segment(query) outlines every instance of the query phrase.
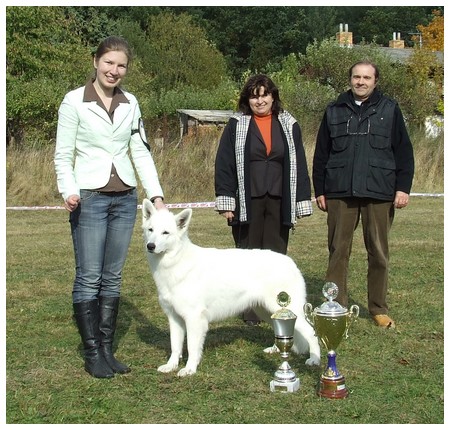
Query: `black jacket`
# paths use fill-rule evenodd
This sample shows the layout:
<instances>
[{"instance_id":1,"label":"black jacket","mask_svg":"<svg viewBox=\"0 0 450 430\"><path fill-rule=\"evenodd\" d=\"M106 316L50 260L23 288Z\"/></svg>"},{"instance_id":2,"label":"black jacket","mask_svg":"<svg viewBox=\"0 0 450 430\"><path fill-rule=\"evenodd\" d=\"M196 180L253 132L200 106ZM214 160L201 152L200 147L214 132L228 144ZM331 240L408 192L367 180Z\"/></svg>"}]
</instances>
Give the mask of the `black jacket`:
<instances>
[{"instance_id":1,"label":"black jacket","mask_svg":"<svg viewBox=\"0 0 450 430\"><path fill-rule=\"evenodd\" d=\"M414 172L413 148L406 129L401 111L397 103L376 90L360 107L356 104L350 90L340 95L336 101L328 105L317 136L313 165L313 183L316 197L324 194L327 198L366 197L388 201L394 200L396 190L410 193Z\"/></svg>"},{"instance_id":2,"label":"black jacket","mask_svg":"<svg viewBox=\"0 0 450 430\"><path fill-rule=\"evenodd\" d=\"M247 133L240 138L237 130L238 122L243 120L247 116L241 116L242 120L232 117L225 128L220 141L215 164L215 177L216 209L235 211L236 217L240 222L247 223L251 221L251 198L260 194L261 190L276 195L280 195L282 199L282 223L291 226L295 223L296 217L308 216L312 213L311 196L311 187L299 123L285 110L277 117L272 118L274 122L272 132L279 131L280 135L276 137L272 135L272 143L281 146L278 150L279 154L275 156L259 155L260 159L266 158L270 165L266 168L257 159L257 154L250 152L251 142L262 144L254 131L256 127L252 118ZM286 135L283 131L280 120L290 124L289 133L292 137L291 149ZM251 164L252 159L257 162L252 164L261 176L259 180L252 177ZM242 163L237 164L237 152L241 154ZM281 178L274 179L277 172L281 173ZM296 172L295 179L293 172L294 166ZM290 153L295 153L295 157L291 157ZM244 218L242 208L246 211Z\"/></svg>"}]
</instances>

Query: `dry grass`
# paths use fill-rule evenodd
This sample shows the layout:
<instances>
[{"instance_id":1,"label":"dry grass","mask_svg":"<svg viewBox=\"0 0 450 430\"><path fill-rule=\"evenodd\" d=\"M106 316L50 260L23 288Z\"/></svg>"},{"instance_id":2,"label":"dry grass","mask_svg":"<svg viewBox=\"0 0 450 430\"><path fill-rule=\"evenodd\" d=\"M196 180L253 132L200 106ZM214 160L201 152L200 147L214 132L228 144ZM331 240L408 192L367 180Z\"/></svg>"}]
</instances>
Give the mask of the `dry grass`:
<instances>
[{"instance_id":1,"label":"dry grass","mask_svg":"<svg viewBox=\"0 0 450 430\"><path fill-rule=\"evenodd\" d=\"M214 201L214 161L221 130L212 128L187 137L179 144L177 129L173 130L163 147L153 146L153 154L163 188L168 202L179 202ZM62 204L57 190L53 161L54 144L39 149L19 150L10 147L7 152L6 176L7 180L7 205L45 205ZM418 132L411 136L415 150L416 171L412 191L423 193L442 193L444 189L444 136L433 140L428 140ZM311 171L314 148L315 136L304 136L305 148L309 168Z\"/></svg>"}]
</instances>

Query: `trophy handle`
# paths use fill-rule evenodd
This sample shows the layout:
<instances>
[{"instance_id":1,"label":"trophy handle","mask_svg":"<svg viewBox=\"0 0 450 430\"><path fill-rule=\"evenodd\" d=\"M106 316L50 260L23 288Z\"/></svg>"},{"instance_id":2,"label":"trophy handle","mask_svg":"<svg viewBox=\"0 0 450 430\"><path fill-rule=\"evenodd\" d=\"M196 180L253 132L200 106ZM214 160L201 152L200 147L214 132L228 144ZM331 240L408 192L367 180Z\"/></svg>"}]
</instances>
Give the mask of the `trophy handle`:
<instances>
[{"instance_id":1,"label":"trophy handle","mask_svg":"<svg viewBox=\"0 0 450 430\"><path fill-rule=\"evenodd\" d=\"M352 320L353 321L357 319L359 315L359 306L354 304L350 308L350 312Z\"/></svg>"},{"instance_id":2,"label":"trophy handle","mask_svg":"<svg viewBox=\"0 0 450 430\"><path fill-rule=\"evenodd\" d=\"M348 338L348 331L350 327L351 324L358 318L359 314L359 306L357 305L352 305L350 308L348 316L348 323L345 332L344 337L347 338Z\"/></svg>"},{"instance_id":3,"label":"trophy handle","mask_svg":"<svg viewBox=\"0 0 450 430\"><path fill-rule=\"evenodd\" d=\"M313 311L311 303L305 303L304 308L304 312L306 321L312 326L314 327L314 321L312 317L312 313Z\"/></svg>"}]
</instances>

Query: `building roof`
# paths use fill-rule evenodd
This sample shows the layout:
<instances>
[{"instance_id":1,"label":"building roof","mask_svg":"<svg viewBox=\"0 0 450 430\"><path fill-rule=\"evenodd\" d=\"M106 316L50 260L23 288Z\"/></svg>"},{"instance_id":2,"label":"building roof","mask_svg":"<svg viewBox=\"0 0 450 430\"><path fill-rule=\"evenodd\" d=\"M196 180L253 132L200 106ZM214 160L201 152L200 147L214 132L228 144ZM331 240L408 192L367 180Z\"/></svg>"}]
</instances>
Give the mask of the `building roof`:
<instances>
[{"instance_id":1,"label":"building roof","mask_svg":"<svg viewBox=\"0 0 450 430\"><path fill-rule=\"evenodd\" d=\"M397 48L383 47L379 47L380 50L390 56L392 60L402 62L402 63L407 61L414 51L414 48ZM437 51L433 53L435 54L438 61L443 65L444 63L444 59L443 52Z\"/></svg>"},{"instance_id":2,"label":"building roof","mask_svg":"<svg viewBox=\"0 0 450 430\"><path fill-rule=\"evenodd\" d=\"M190 117L202 123L226 123L234 112L235 111L229 110L200 110L180 109L176 109L180 116L186 115L184 116Z\"/></svg>"},{"instance_id":3,"label":"building roof","mask_svg":"<svg viewBox=\"0 0 450 430\"><path fill-rule=\"evenodd\" d=\"M180 144L184 135L188 134L190 130L194 130L199 126L213 126L213 125L221 127L227 123L234 111L230 110L202 110L180 109L176 109L179 116L180 126L180 139L178 145Z\"/></svg>"}]
</instances>

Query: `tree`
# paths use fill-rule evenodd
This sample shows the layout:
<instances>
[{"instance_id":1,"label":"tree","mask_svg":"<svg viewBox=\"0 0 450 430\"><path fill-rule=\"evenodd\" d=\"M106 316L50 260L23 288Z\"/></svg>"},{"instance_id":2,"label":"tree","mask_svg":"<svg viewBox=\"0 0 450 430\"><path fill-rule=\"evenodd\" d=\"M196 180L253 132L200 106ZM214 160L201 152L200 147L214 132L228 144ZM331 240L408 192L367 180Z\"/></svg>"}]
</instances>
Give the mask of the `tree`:
<instances>
[{"instance_id":1,"label":"tree","mask_svg":"<svg viewBox=\"0 0 450 430\"><path fill-rule=\"evenodd\" d=\"M416 47L413 53L408 60L408 74L410 78L404 88L404 98L406 105L415 107L409 113L410 120L423 123L426 117L432 114L437 110L443 90L443 65L439 63L435 54L428 49Z\"/></svg>"},{"instance_id":2,"label":"tree","mask_svg":"<svg viewBox=\"0 0 450 430\"><path fill-rule=\"evenodd\" d=\"M411 37L409 33L414 32L418 24L427 24L429 21L428 15L432 9L428 7L408 6L380 6L364 7L345 6L336 8L339 22L345 23L349 23L349 29L353 34L353 43L358 44L364 41L367 43L375 42L380 45L387 46L392 37L393 32L400 32L406 46L412 46Z\"/></svg>"},{"instance_id":3,"label":"tree","mask_svg":"<svg viewBox=\"0 0 450 430\"><path fill-rule=\"evenodd\" d=\"M62 8L67 17L73 22L76 23L76 32L86 45L90 47L91 51L94 52L102 40L110 35L117 34L117 29L116 20L111 19L108 15L108 10L109 9L89 6L67 6Z\"/></svg>"},{"instance_id":4,"label":"tree","mask_svg":"<svg viewBox=\"0 0 450 430\"><path fill-rule=\"evenodd\" d=\"M324 40L334 35L337 31L337 7L326 7L314 6L305 8L305 19L302 28L303 26L309 36L308 43L310 43L316 40ZM305 52L304 46L297 52Z\"/></svg>"},{"instance_id":5,"label":"tree","mask_svg":"<svg viewBox=\"0 0 450 430\"><path fill-rule=\"evenodd\" d=\"M198 25L205 29L209 40L213 41L225 58L230 71L235 79L239 78L244 71L249 70L265 72L268 63L275 64L281 63L282 59L291 52L300 52L311 39L305 24L305 8L288 6L268 7L229 6L225 7L207 6L209 7L168 7L174 13L188 13Z\"/></svg>"},{"instance_id":6,"label":"tree","mask_svg":"<svg viewBox=\"0 0 450 430\"><path fill-rule=\"evenodd\" d=\"M55 136L58 106L66 92L84 83L92 70L92 54L101 39L110 33L124 36L133 48L135 58L124 83L125 89L137 94L143 112L148 118L175 113L179 108L216 109L233 109L245 73L263 72L282 77L283 93L290 97L283 97L305 115L312 110L319 111L322 103L347 87L346 68L366 54L356 49L360 41L388 42L393 31L402 32L402 37L419 28L428 51L443 48L443 7L324 7L272 6L208 7L88 6L28 7L7 6L6 11L6 103L7 142L13 137L19 143L25 130L29 141L50 141ZM387 94L399 100L410 118L420 120L428 111L441 87L442 66L422 67L429 63L425 53L408 66L381 61L374 50L370 57L382 65L382 86ZM334 47L332 41L340 23L348 23L355 45L352 51ZM305 102L296 100L299 93ZM318 97L308 103L316 92ZM436 8L440 13L430 13ZM434 82L431 86L426 76Z\"/></svg>"},{"instance_id":7,"label":"tree","mask_svg":"<svg viewBox=\"0 0 450 430\"><path fill-rule=\"evenodd\" d=\"M206 37L205 30L195 24L193 18L186 14L175 15L166 11L155 15L151 14L145 32L137 22L127 20L118 22L118 28L130 43L136 56L126 80L126 84L129 89L139 95L140 104L144 117L151 118L176 114L176 110L184 108L197 109L234 109L234 85L228 78L224 57Z\"/></svg>"},{"instance_id":8,"label":"tree","mask_svg":"<svg viewBox=\"0 0 450 430\"><path fill-rule=\"evenodd\" d=\"M70 89L85 82L92 64L89 52L76 33L76 23L65 15L61 7L6 7L6 81L7 143L14 139L15 143L21 145L25 128L29 135L35 133L46 140L53 134L56 127L56 114L63 95Z\"/></svg>"},{"instance_id":9,"label":"tree","mask_svg":"<svg viewBox=\"0 0 450 430\"><path fill-rule=\"evenodd\" d=\"M219 84L222 78L226 76L226 66L223 56L214 45L207 40L205 30L194 24L191 17L186 14L174 15L170 13L163 13L151 17L147 32L148 56L140 58L145 69L154 76L153 87L158 90L165 91L185 85L192 86L202 89L211 88Z\"/></svg>"},{"instance_id":10,"label":"tree","mask_svg":"<svg viewBox=\"0 0 450 430\"><path fill-rule=\"evenodd\" d=\"M440 51L444 52L444 18L441 14L441 10L432 10L433 18L431 22L427 26L422 25L418 25L417 28L422 35L422 39L423 47L432 51Z\"/></svg>"}]
</instances>

